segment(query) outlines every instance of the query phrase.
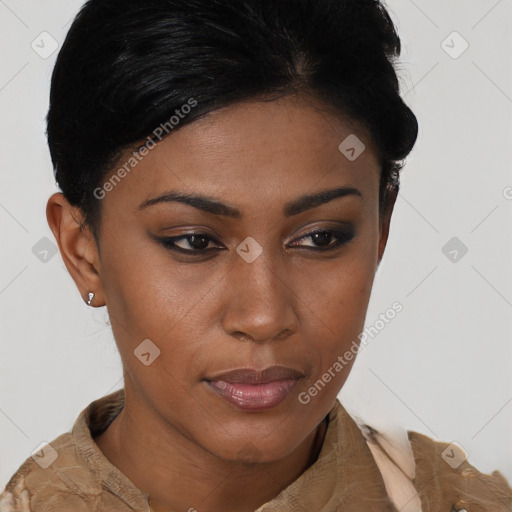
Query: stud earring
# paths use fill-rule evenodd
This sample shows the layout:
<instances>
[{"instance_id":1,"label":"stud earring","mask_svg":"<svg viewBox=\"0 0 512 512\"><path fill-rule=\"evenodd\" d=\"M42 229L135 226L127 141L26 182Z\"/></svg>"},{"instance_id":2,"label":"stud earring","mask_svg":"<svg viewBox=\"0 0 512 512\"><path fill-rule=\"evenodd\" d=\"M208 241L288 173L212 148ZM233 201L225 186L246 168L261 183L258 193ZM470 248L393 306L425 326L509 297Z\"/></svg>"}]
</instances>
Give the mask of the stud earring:
<instances>
[{"instance_id":1,"label":"stud earring","mask_svg":"<svg viewBox=\"0 0 512 512\"><path fill-rule=\"evenodd\" d=\"M87 304L90 306L95 296L95 293L91 292L90 293L89 291L88 296Z\"/></svg>"}]
</instances>

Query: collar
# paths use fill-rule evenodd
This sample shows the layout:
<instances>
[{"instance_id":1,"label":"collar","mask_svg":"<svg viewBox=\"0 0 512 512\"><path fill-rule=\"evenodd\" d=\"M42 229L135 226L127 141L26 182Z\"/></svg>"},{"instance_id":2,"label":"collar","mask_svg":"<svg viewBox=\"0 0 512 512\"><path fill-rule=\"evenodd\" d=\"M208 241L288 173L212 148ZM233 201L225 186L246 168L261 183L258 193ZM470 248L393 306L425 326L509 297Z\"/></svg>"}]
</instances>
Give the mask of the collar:
<instances>
[{"instance_id":1,"label":"collar","mask_svg":"<svg viewBox=\"0 0 512 512\"><path fill-rule=\"evenodd\" d=\"M344 512L356 512L366 509L376 512L393 512L394 508L389 500L382 477L363 435L359 427L337 399L328 416L328 427L322 447L316 461L296 480L278 494L275 498L261 506L256 512L297 512L301 511L334 512L343 508ZM102 486L117 496L134 510L149 512L149 495L135 486L126 476L105 457L93 439L104 431L121 411L125 402L124 389L121 389L94 401L82 411L73 426L72 433L76 444L77 454L82 463L101 479Z\"/></svg>"}]
</instances>

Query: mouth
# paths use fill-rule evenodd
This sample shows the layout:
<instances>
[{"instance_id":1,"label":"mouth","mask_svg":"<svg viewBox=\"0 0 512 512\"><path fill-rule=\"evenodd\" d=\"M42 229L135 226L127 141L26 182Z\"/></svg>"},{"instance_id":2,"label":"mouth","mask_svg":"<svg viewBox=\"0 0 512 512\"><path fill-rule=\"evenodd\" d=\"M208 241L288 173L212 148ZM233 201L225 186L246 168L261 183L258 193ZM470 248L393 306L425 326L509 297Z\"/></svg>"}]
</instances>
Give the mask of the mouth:
<instances>
[{"instance_id":1,"label":"mouth","mask_svg":"<svg viewBox=\"0 0 512 512\"><path fill-rule=\"evenodd\" d=\"M242 368L233 370L219 374L213 377L204 379L211 390L229 403L240 409L247 411L256 411L268 409L275 407L285 400L290 394L292 390L305 375L297 370L283 366L274 366L261 370Z\"/></svg>"}]
</instances>

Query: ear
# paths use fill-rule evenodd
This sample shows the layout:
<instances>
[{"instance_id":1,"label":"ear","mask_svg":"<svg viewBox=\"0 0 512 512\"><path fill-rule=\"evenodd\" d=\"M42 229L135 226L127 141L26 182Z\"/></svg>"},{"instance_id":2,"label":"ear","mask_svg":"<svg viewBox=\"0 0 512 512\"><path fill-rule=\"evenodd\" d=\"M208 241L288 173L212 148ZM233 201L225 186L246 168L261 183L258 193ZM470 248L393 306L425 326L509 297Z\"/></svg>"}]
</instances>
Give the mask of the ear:
<instances>
[{"instance_id":1,"label":"ear","mask_svg":"<svg viewBox=\"0 0 512 512\"><path fill-rule=\"evenodd\" d=\"M69 203L62 193L54 193L48 200L46 210L47 221L57 241L62 258L83 299L87 302L89 293L94 291L95 295L92 306L105 306L103 287L100 275L99 254L96 242L89 228L83 225L83 216L80 210Z\"/></svg>"},{"instance_id":2,"label":"ear","mask_svg":"<svg viewBox=\"0 0 512 512\"><path fill-rule=\"evenodd\" d=\"M389 232L391 218L398 193L398 186L391 189L388 188L386 192L385 203L380 214L379 224L380 226L379 232L378 265L380 265L387 243Z\"/></svg>"}]
</instances>

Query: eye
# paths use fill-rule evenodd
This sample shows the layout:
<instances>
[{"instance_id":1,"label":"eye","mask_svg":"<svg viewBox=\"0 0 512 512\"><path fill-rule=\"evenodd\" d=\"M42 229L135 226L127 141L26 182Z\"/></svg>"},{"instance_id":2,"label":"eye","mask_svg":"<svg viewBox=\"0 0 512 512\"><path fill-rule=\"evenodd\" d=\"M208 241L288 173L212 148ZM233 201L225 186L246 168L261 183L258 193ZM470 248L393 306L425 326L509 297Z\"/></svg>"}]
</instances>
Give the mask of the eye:
<instances>
[{"instance_id":1,"label":"eye","mask_svg":"<svg viewBox=\"0 0 512 512\"><path fill-rule=\"evenodd\" d=\"M215 250L223 248L213 237L205 233L191 233L173 237L157 237L157 241L169 249L188 254L195 253L197 254L211 252ZM210 243L213 243L221 247L210 247Z\"/></svg>"},{"instance_id":2,"label":"eye","mask_svg":"<svg viewBox=\"0 0 512 512\"><path fill-rule=\"evenodd\" d=\"M189 233L173 237L155 237L156 240L168 249L188 255L203 255L224 249L224 247L213 237L205 233ZM342 229L322 229L318 228L302 236L288 245L291 247L302 247L308 250L315 251L326 251L334 249L347 243L354 238L355 234L352 228ZM302 241L309 241L311 243L307 244L299 243Z\"/></svg>"},{"instance_id":3,"label":"eye","mask_svg":"<svg viewBox=\"0 0 512 512\"><path fill-rule=\"evenodd\" d=\"M327 251L341 246L347 243L354 238L355 235L353 229L337 230L339 229L321 229L319 228L297 239L289 245L293 247L304 247L309 250L318 251ZM298 242L309 239L310 245L297 243Z\"/></svg>"}]
</instances>

